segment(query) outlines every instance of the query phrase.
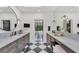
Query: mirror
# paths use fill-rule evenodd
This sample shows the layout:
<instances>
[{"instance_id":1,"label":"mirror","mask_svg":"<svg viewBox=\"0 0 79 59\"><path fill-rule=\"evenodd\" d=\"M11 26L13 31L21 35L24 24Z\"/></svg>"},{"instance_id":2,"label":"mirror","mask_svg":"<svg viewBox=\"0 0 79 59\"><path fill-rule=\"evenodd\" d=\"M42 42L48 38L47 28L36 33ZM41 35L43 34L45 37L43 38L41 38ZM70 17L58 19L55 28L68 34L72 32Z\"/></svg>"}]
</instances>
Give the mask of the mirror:
<instances>
[{"instance_id":1,"label":"mirror","mask_svg":"<svg viewBox=\"0 0 79 59\"><path fill-rule=\"evenodd\" d=\"M17 26L18 23L17 16L13 9L9 6L7 7L8 6L4 7L0 7L0 32L7 32L14 31Z\"/></svg>"}]
</instances>

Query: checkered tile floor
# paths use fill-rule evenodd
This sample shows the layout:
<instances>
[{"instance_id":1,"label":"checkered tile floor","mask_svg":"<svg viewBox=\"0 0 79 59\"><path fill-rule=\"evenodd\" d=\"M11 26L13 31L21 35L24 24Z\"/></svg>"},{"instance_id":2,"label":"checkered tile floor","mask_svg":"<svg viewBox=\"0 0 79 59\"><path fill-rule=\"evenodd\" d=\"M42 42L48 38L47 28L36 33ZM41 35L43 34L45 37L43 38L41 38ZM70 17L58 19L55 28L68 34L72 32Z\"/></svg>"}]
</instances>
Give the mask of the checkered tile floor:
<instances>
[{"instance_id":1,"label":"checkered tile floor","mask_svg":"<svg viewBox=\"0 0 79 59\"><path fill-rule=\"evenodd\" d=\"M49 45L45 44L35 43L37 44L28 43L25 48L24 50L23 48L23 53L53 53Z\"/></svg>"}]
</instances>

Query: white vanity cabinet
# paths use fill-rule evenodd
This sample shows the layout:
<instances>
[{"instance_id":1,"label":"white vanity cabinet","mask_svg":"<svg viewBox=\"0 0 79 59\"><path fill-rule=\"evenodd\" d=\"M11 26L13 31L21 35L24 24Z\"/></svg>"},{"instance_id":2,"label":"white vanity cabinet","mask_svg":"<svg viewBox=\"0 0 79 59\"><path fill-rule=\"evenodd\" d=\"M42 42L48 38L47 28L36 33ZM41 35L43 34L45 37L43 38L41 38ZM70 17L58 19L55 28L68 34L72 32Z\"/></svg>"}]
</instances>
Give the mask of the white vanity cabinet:
<instances>
[{"instance_id":1,"label":"white vanity cabinet","mask_svg":"<svg viewBox=\"0 0 79 59\"><path fill-rule=\"evenodd\" d=\"M4 47L0 49L0 53L12 53L17 52L17 43L15 42L13 42Z\"/></svg>"},{"instance_id":2,"label":"white vanity cabinet","mask_svg":"<svg viewBox=\"0 0 79 59\"><path fill-rule=\"evenodd\" d=\"M12 42L11 42L8 44L0 48L0 53L18 53L22 51L22 50L26 45L29 41L30 37L29 39L30 35L30 33L28 33L26 34L21 37L17 39ZM12 39L11 38L11 40L12 40ZM6 39L6 41L7 41L7 40ZM5 42L5 44L6 44L6 43Z\"/></svg>"},{"instance_id":3,"label":"white vanity cabinet","mask_svg":"<svg viewBox=\"0 0 79 59\"><path fill-rule=\"evenodd\" d=\"M63 52L68 53L74 53L76 52L72 50L72 49L65 45L65 43L63 43L63 40L65 39L59 38L58 37L53 35L54 34L48 34L47 32L47 42L52 44L54 50L57 54L58 52L61 53L65 53ZM58 40L62 40L62 42L60 41ZM52 42L51 43L51 41L52 41ZM54 44L54 45L53 46L53 44ZM56 52L56 50L57 50L57 51Z\"/></svg>"},{"instance_id":4,"label":"white vanity cabinet","mask_svg":"<svg viewBox=\"0 0 79 59\"><path fill-rule=\"evenodd\" d=\"M17 41L18 45L18 46L17 49L18 47L18 52L22 51L26 45L29 41L29 35L31 34L28 34L22 37Z\"/></svg>"}]
</instances>

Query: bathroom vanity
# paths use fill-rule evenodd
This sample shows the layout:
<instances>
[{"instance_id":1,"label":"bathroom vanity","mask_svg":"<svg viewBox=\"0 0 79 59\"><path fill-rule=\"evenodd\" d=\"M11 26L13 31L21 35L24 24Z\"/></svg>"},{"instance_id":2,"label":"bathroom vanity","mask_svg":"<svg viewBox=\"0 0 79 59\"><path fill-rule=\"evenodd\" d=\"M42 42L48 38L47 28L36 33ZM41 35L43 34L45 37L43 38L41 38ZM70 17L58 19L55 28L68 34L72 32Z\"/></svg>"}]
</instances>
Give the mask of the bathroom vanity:
<instances>
[{"instance_id":1,"label":"bathroom vanity","mask_svg":"<svg viewBox=\"0 0 79 59\"><path fill-rule=\"evenodd\" d=\"M52 33L51 32L47 33L47 42L50 43L50 41L53 41L51 42L60 46L68 53L79 53L79 41L77 40L70 39L64 36L56 36ZM62 53L62 52L61 51L61 53Z\"/></svg>"},{"instance_id":2,"label":"bathroom vanity","mask_svg":"<svg viewBox=\"0 0 79 59\"><path fill-rule=\"evenodd\" d=\"M30 37L30 34L28 30L27 32L21 33L23 34L18 34L14 36L9 37L2 39L0 39L0 53L18 53L22 51L22 50L26 45L29 41Z\"/></svg>"}]
</instances>

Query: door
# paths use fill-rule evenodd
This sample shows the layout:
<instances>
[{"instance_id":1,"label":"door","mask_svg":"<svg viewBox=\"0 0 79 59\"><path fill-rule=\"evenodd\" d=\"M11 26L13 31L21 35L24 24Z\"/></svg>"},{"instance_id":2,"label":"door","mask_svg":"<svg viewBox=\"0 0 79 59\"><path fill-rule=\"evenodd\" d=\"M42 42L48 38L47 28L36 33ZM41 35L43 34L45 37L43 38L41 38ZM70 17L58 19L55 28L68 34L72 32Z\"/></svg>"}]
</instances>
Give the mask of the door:
<instances>
[{"instance_id":1,"label":"door","mask_svg":"<svg viewBox=\"0 0 79 59\"><path fill-rule=\"evenodd\" d=\"M39 19L40 20L35 20L35 42L43 42L43 20Z\"/></svg>"}]
</instances>

